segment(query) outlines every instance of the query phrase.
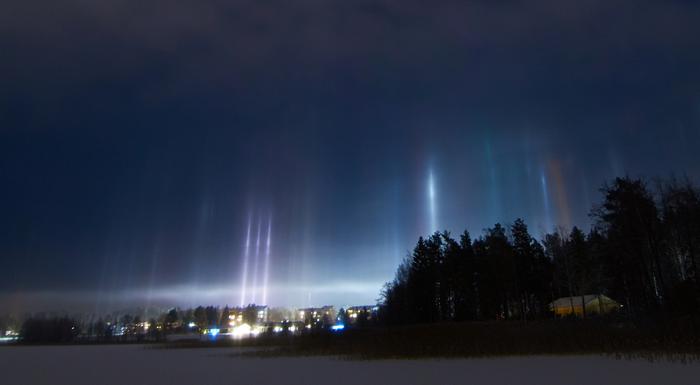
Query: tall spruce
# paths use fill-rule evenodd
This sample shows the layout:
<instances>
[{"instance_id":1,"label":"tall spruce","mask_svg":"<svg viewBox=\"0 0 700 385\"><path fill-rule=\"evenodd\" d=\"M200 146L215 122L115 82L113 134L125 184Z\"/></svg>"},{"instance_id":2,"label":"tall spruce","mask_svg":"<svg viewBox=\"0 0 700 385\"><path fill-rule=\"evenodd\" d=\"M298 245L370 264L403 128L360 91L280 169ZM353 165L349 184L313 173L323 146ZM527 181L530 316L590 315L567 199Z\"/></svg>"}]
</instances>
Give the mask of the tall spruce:
<instances>
[{"instance_id":1,"label":"tall spruce","mask_svg":"<svg viewBox=\"0 0 700 385\"><path fill-rule=\"evenodd\" d=\"M640 315L658 311L663 300L666 288L665 265L661 248L661 240L660 221L656 205L644 182L638 179L616 178L613 184L602 189L604 200L602 205L595 213L598 220L598 225L605 232L612 252L617 261L613 266L618 294L623 295L632 315Z\"/></svg>"}]
</instances>

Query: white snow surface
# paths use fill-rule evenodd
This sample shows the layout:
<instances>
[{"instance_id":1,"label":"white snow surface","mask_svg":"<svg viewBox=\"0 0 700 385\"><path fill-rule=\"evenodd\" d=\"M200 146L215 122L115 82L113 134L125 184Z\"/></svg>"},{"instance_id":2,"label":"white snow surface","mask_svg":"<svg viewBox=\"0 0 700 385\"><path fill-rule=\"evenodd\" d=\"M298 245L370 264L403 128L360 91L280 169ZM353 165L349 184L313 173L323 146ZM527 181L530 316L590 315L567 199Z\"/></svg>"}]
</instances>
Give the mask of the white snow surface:
<instances>
[{"instance_id":1,"label":"white snow surface","mask_svg":"<svg viewBox=\"0 0 700 385\"><path fill-rule=\"evenodd\" d=\"M74 385L161 385L199 384L206 385L231 384L363 384L403 385L418 384L534 384L592 384L639 385L700 384L700 363L687 364L638 360L618 360L613 358L594 356L543 356L478 359L354 361L327 357L274 358L243 358L235 356L236 348L160 349L155 349L137 345L102 345L98 346L72 346L0 347L0 384L11 385L69 384Z\"/></svg>"}]
</instances>

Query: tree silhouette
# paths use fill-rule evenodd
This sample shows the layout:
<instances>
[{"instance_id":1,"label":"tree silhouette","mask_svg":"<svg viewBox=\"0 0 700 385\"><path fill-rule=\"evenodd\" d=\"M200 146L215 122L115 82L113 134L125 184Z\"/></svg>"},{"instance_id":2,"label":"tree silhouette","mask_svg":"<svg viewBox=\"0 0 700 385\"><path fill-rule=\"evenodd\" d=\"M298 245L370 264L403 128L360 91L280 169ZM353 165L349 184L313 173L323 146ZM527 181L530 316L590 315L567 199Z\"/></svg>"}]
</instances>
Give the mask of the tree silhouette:
<instances>
[{"instance_id":1,"label":"tree silhouette","mask_svg":"<svg viewBox=\"0 0 700 385\"><path fill-rule=\"evenodd\" d=\"M616 284L615 292L624 299L632 316L657 311L662 303L666 289L665 284L666 279L660 247L661 241L660 220L653 198L642 181L625 178L616 178L613 184L602 189L604 200L602 205L595 213L598 220L597 224L606 234L610 250L615 254L616 262L612 266Z\"/></svg>"},{"instance_id":2,"label":"tree silhouette","mask_svg":"<svg viewBox=\"0 0 700 385\"><path fill-rule=\"evenodd\" d=\"M199 306L194 310L194 314L195 323L197 324L198 328L203 329L207 327L208 323L207 314L204 307L200 306Z\"/></svg>"},{"instance_id":3,"label":"tree silhouette","mask_svg":"<svg viewBox=\"0 0 700 385\"><path fill-rule=\"evenodd\" d=\"M573 312L575 298L590 294L611 296L624 304L625 314L635 320L650 315L663 315L669 311L676 315L699 315L700 309L700 191L689 182L678 183L675 179L662 184L656 201L641 179L619 178L602 188L603 202L591 212L596 224L587 235L576 225L568 232L563 229L544 236L542 244L531 236L523 219L517 219L508 228L498 224L484 230L483 235L472 241L468 233L464 232L457 243L447 231L420 238L412 252L398 268L394 280L386 284L381 292L382 306L379 313L381 321L388 323L514 319L527 320L549 317L549 305L555 298L568 297ZM589 316L584 306L582 317Z\"/></svg>"},{"instance_id":4,"label":"tree silhouette","mask_svg":"<svg viewBox=\"0 0 700 385\"><path fill-rule=\"evenodd\" d=\"M222 310L220 319L218 324L222 327L228 327L229 325L230 308L226 305Z\"/></svg>"},{"instance_id":5,"label":"tree silhouette","mask_svg":"<svg viewBox=\"0 0 700 385\"><path fill-rule=\"evenodd\" d=\"M207 326L218 326L220 318L219 317L219 312L217 307L213 306L206 306L205 311Z\"/></svg>"},{"instance_id":6,"label":"tree silhouette","mask_svg":"<svg viewBox=\"0 0 700 385\"><path fill-rule=\"evenodd\" d=\"M242 317L244 322L250 325L253 325L257 323L257 308L255 304L250 304L244 308L243 311Z\"/></svg>"},{"instance_id":7,"label":"tree silhouette","mask_svg":"<svg viewBox=\"0 0 700 385\"><path fill-rule=\"evenodd\" d=\"M338 312L337 317L338 324L347 325L349 324L348 320L349 321L347 313L345 309L341 307Z\"/></svg>"},{"instance_id":8,"label":"tree silhouette","mask_svg":"<svg viewBox=\"0 0 700 385\"><path fill-rule=\"evenodd\" d=\"M173 308L168 311L168 312L165 318L165 325L168 330L171 330L175 328L175 326L179 319L179 317L177 309Z\"/></svg>"}]
</instances>

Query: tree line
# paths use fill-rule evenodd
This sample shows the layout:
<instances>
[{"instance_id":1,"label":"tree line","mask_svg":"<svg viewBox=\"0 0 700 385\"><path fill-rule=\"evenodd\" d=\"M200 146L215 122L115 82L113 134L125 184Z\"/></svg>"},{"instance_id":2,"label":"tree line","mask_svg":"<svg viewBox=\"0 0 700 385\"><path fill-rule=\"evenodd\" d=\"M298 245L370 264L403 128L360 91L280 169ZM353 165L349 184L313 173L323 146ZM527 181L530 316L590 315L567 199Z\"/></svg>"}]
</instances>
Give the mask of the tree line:
<instances>
[{"instance_id":1,"label":"tree line","mask_svg":"<svg viewBox=\"0 0 700 385\"><path fill-rule=\"evenodd\" d=\"M381 320L390 324L454 321L517 319L532 320L552 317L549 303L560 297L575 297L590 294L606 295L622 304L620 315L633 320L686 317L696 320L700 309L700 273L698 269L700 246L700 190L688 180L680 181L674 179L658 181L654 192L644 180L623 177L601 187L603 201L590 210L594 225L585 233L579 226L568 230L561 229L544 235L541 240L534 239L522 218L507 226L496 224L473 241L467 230L456 237L445 231L419 238L412 252L398 268L393 281L387 283L382 291Z\"/></svg>"}]
</instances>

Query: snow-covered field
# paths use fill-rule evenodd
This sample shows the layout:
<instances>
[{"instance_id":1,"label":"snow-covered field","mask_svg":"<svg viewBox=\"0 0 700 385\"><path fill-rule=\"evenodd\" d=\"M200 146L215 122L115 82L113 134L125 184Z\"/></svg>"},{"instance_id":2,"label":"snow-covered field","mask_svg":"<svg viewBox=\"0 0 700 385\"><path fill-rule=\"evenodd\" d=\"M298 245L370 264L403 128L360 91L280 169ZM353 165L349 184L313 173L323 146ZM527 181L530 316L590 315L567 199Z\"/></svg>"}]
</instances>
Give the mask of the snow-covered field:
<instances>
[{"instance_id":1,"label":"snow-covered field","mask_svg":"<svg viewBox=\"0 0 700 385\"><path fill-rule=\"evenodd\" d=\"M231 356L235 349L155 349L132 345L96 346L0 347L0 385L64 384L76 385L89 384L103 385L198 384L206 385L227 384L367 384L558 384L632 384L637 385L700 384L700 364L654 363L638 360L618 360L602 357L540 357L452 360L351 361L328 358L243 358Z\"/></svg>"}]
</instances>

